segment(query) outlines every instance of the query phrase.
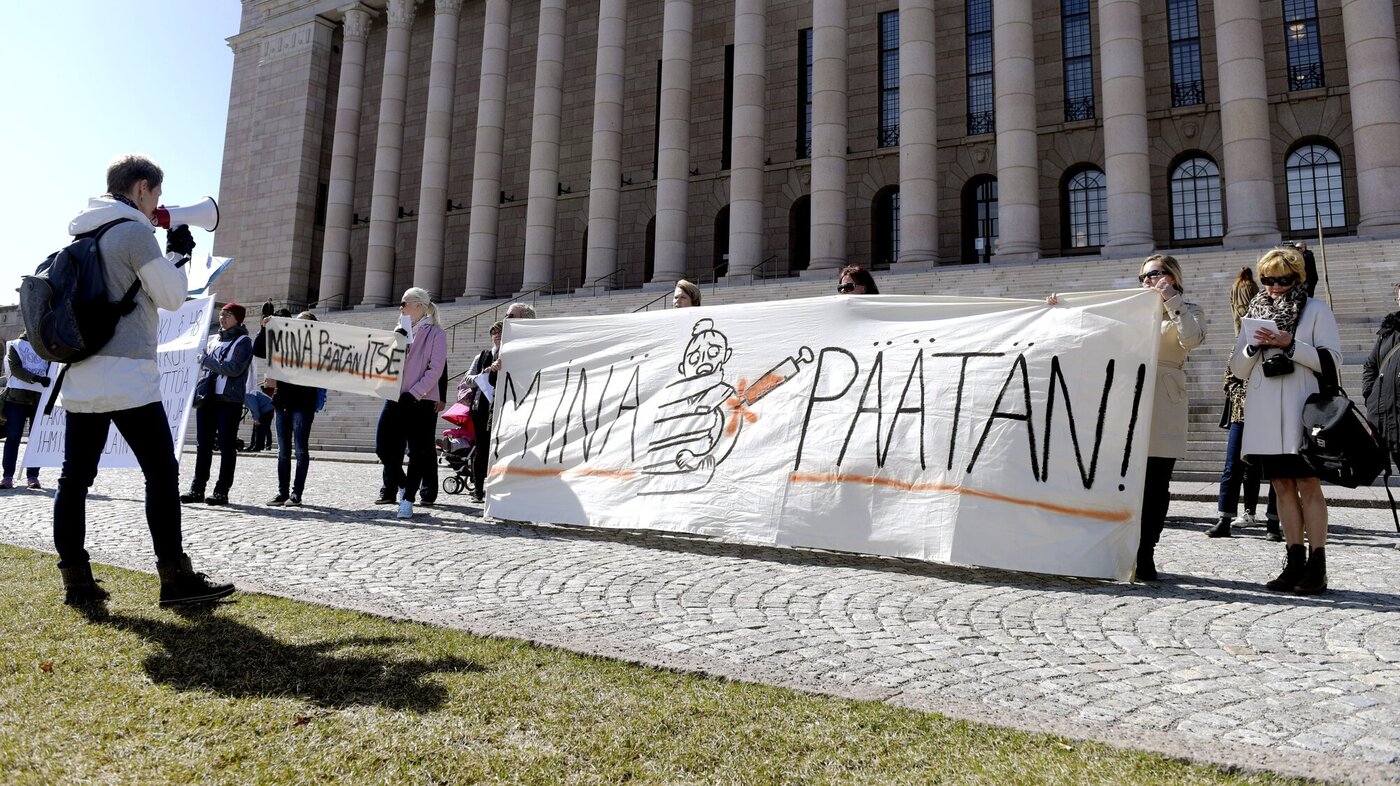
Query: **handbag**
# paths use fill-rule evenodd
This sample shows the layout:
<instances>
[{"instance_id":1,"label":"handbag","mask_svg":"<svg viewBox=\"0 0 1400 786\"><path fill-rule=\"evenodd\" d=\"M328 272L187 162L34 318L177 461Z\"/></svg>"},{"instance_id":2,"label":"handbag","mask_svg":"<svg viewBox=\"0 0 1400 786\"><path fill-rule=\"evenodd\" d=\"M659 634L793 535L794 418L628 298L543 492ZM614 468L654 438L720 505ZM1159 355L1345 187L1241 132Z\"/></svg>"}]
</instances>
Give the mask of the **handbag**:
<instances>
[{"instance_id":1,"label":"handbag","mask_svg":"<svg viewBox=\"0 0 1400 786\"><path fill-rule=\"evenodd\" d=\"M201 377L196 385L192 403L192 408L199 408L214 391L214 386L216 375L209 373Z\"/></svg>"},{"instance_id":2,"label":"handbag","mask_svg":"<svg viewBox=\"0 0 1400 786\"><path fill-rule=\"evenodd\" d=\"M1340 384L1334 359L1328 351L1319 347L1318 353L1323 369L1316 373L1320 391L1309 396L1303 405L1304 446L1299 453L1320 479L1348 488L1369 485L1383 473L1386 480L1385 487L1397 528L1400 532L1400 518L1388 485L1390 466L1388 451L1379 438L1375 429L1363 413L1346 395Z\"/></svg>"}]
</instances>

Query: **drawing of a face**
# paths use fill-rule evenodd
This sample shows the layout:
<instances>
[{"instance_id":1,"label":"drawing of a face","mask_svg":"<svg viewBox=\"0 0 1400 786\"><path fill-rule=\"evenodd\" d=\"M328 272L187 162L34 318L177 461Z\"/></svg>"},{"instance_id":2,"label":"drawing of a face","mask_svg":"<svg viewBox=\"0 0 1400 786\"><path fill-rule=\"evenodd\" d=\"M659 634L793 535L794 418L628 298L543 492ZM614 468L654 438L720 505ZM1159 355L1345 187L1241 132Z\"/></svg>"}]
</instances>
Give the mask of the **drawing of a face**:
<instances>
[{"instance_id":1,"label":"drawing of a face","mask_svg":"<svg viewBox=\"0 0 1400 786\"><path fill-rule=\"evenodd\" d=\"M694 334L687 346L683 360L679 367L679 372L688 379L711 375L720 372L732 353L728 346L727 339L722 333L714 330L701 330Z\"/></svg>"}]
</instances>

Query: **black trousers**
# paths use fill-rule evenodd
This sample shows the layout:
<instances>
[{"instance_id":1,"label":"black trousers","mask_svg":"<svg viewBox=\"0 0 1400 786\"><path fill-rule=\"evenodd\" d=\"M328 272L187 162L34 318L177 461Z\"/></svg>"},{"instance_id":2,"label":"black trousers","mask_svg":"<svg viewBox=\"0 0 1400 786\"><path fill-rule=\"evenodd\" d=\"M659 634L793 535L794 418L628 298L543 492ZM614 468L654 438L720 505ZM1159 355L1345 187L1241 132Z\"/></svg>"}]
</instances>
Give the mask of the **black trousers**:
<instances>
[{"instance_id":1,"label":"black trousers","mask_svg":"<svg viewBox=\"0 0 1400 786\"><path fill-rule=\"evenodd\" d=\"M1141 532L1139 554L1152 554L1163 530L1170 499L1170 482L1176 461L1176 458L1148 457L1141 515Z\"/></svg>"},{"instance_id":2,"label":"black trousers","mask_svg":"<svg viewBox=\"0 0 1400 786\"><path fill-rule=\"evenodd\" d=\"M158 561L173 562L183 556L178 471L168 420L162 402L153 402L138 408L102 413L67 413L63 465L54 500L54 542L60 558L59 567L76 567L90 562L85 547L87 493L96 475L101 454L107 442L110 426L114 424L130 447L145 477L145 514Z\"/></svg>"},{"instance_id":3,"label":"black trousers","mask_svg":"<svg viewBox=\"0 0 1400 786\"><path fill-rule=\"evenodd\" d=\"M219 474L213 489L214 493L227 495L232 485L236 468L238 430L242 415L243 405L239 402L215 400L208 400L196 410L196 439L197 447L195 467L190 491L203 494L210 475L213 451L217 445L220 456Z\"/></svg>"},{"instance_id":4,"label":"black trousers","mask_svg":"<svg viewBox=\"0 0 1400 786\"><path fill-rule=\"evenodd\" d=\"M412 502L425 481L436 473L436 448L433 441L436 414L433 401L419 400L406 405L397 401L386 401L379 420L376 435L376 454L382 465L383 487L388 494L395 495L399 489L403 490L405 499ZM408 472L403 472L403 458L406 447L408 454Z\"/></svg>"},{"instance_id":5,"label":"black trousers","mask_svg":"<svg viewBox=\"0 0 1400 786\"><path fill-rule=\"evenodd\" d=\"M478 495L484 495L484 483L490 462L491 438L491 411L487 409L472 409L471 414L475 437L475 447L471 471L471 475L474 493Z\"/></svg>"}]
</instances>

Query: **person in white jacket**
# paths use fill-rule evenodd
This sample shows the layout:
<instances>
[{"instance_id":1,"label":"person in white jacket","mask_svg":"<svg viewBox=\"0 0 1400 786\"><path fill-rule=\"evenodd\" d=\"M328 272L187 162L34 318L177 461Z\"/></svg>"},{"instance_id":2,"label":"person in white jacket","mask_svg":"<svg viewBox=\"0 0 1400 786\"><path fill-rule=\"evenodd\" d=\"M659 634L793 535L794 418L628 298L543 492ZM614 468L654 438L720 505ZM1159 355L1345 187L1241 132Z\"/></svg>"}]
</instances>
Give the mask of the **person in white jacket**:
<instances>
[{"instance_id":1,"label":"person in white jacket","mask_svg":"<svg viewBox=\"0 0 1400 786\"><path fill-rule=\"evenodd\" d=\"M146 515L161 578L160 605L210 601L233 593L233 584L219 584L194 571L182 547L177 458L161 393L157 356L158 309L174 310L184 302L187 289L186 272L178 266L193 252L194 240L186 225L168 231L164 256L153 236L155 212L162 192L163 170L143 155L122 155L107 170L107 194L93 198L69 225L70 235L84 235L113 223L99 241L108 299L118 301L138 279L140 283L134 310L121 318L111 339L94 355L68 367L58 400L66 412L64 460L54 500L54 535L67 604L80 606L104 601L110 596L94 580L85 545L87 496L112 424L132 449L146 480Z\"/></svg>"},{"instance_id":2,"label":"person in white jacket","mask_svg":"<svg viewBox=\"0 0 1400 786\"><path fill-rule=\"evenodd\" d=\"M1248 307L1245 318L1273 320L1273 326L1242 330L1230 361L1230 372L1247 382L1241 452L1247 461L1260 465L1262 477L1273 484L1286 545L1286 563L1280 575L1265 585L1271 590L1311 594L1326 590L1325 544L1328 522L1326 502L1319 478L1299 453L1304 443L1302 412L1307 397L1320 389L1314 373L1323 371L1321 355L1329 352L1337 369L1341 365L1339 333L1333 313L1325 302L1308 297L1305 286L1306 266L1301 253L1291 246L1266 251L1256 265L1261 290ZM1311 552L1304 546L1305 535Z\"/></svg>"}]
</instances>

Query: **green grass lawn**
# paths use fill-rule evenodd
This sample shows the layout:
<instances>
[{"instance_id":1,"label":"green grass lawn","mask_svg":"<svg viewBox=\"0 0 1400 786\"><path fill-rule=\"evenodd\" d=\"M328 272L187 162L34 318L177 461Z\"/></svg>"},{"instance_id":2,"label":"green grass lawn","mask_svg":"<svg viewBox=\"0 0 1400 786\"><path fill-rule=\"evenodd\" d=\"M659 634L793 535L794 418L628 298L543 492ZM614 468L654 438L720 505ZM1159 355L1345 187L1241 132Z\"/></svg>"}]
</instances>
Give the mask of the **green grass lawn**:
<instances>
[{"instance_id":1,"label":"green grass lawn","mask_svg":"<svg viewBox=\"0 0 1400 786\"><path fill-rule=\"evenodd\" d=\"M803 784L1280 783L1284 778L1242 775L1110 747L950 720L935 714L643 668L519 643L256 595L240 595L217 607L181 614L156 608L157 581L148 575L99 566L97 573L114 596L105 613L88 616L63 606L53 556L0 545L0 783L244 783Z\"/></svg>"}]
</instances>

